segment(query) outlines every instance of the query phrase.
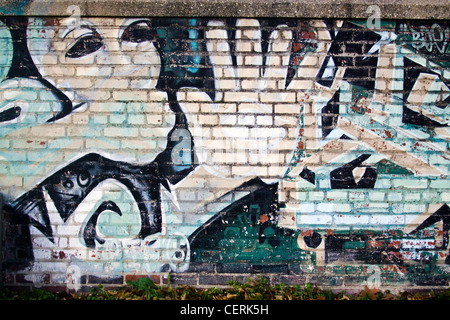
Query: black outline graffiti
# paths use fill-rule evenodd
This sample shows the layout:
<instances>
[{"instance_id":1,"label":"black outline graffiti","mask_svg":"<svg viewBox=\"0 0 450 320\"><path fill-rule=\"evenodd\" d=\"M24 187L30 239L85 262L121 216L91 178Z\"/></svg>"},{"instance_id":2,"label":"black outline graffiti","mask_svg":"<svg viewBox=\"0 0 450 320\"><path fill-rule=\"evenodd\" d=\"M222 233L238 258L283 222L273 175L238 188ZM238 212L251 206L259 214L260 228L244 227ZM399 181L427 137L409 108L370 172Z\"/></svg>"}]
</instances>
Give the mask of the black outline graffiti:
<instances>
[{"instance_id":1,"label":"black outline graffiti","mask_svg":"<svg viewBox=\"0 0 450 320\"><path fill-rule=\"evenodd\" d=\"M195 142L189 132L189 125L176 97L177 90L185 86L196 87L206 91L214 100L215 91L213 75L205 53L202 31L199 27L199 52L188 52L185 40L189 40L184 19L154 19L149 28L140 28L136 22L131 33L125 32L123 37L137 42L151 37L163 62L157 88L167 92L170 109L175 113L176 121L169 134L166 149L147 165L134 165L124 162L114 161L93 153L85 155L52 174L34 188L5 206L9 221L14 226L13 231L20 230L19 235L9 241L11 247L26 248L21 241L26 242L30 239L29 230L22 226L33 225L52 241L53 235L44 195L45 191L51 197L63 221L67 220L91 191L103 181L110 179L118 181L127 187L138 205L141 221L141 229L138 237L142 239L147 236L161 231L161 185L170 191L170 185L179 182L195 169L193 149ZM249 191L248 196L231 204L212 218L192 234L189 239L192 249L207 247L207 238L222 220L231 221L236 209L250 203L257 203L259 207L249 208L247 219L249 224L258 225L257 241L260 245L267 244L275 248L279 245L279 234L288 237L296 235L291 231L274 227L278 218L279 205L276 190L277 184L267 185L257 178L244 184L236 190ZM346 22L338 29L328 20L332 42L329 53L316 80L322 85L330 86L333 78L322 78L326 66L332 61L336 67L343 66L347 67L344 80L373 92L377 59L376 55L369 55L370 45L381 40L377 33ZM71 100L41 76L33 63L26 45L26 18L8 17L3 19L11 32L14 46L13 61L6 79L29 78L37 79L61 101L62 110L47 121L54 122L71 114L79 105L73 106ZM331 189L348 189L352 188L373 189L379 173L378 166L363 165L371 154L363 154L356 159L332 171L330 177ZM367 241L368 236L329 235L325 237L316 232L304 238L309 248L316 248L324 241L329 252L326 261L334 261L345 249L345 241ZM88 248L95 248L95 240L101 244L103 240L96 234L95 227L99 216L106 210L122 214L114 202L104 202L99 206L83 231L83 238ZM335 128L339 114L337 93L322 110L322 131L324 138ZM429 69L420 66L405 57L404 83L405 99L421 72L432 73ZM403 123L428 127L445 126L405 107L403 111ZM447 239L444 246L448 247L449 210L446 204L414 231L417 232L443 219ZM355 250L348 255L353 259L359 259L371 262L399 261L394 258L385 259L380 250L364 253ZM99 47L99 41L94 36L72 48L74 56L86 54ZM187 152L183 153L184 164L173 164L173 152L176 147L189 140ZM9 121L18 117L21 111L20 106L0 112L0 122ZM279 24L278 20L264 22L262 48L267 53L269 29ZM315 185L316 173L305 167L299 176ZM194 55L201 55L199 72L191 72L188 67L194 64ZM357 183L352 172L357 167L365 167L365 173ZM20 256L32 261L32 250L28 246ZM293 40L313 47L313 42L306 42L297 33ZM437 106L443 109L450 102L448 98ZM256 214L268 215L263 223ZM206 20L198 20L198 26L206 26ZM285 21L289 27L299 27L291 21ZM234 30L229 28L229 38L234 39ZM184 130L188 134L180 137L177 130ZM228 25L235 25L234 21L227 20ZM290 75L294 68L290 66ZM450 264L449 257L445 263Z\"/></svg>"}]
</instances>

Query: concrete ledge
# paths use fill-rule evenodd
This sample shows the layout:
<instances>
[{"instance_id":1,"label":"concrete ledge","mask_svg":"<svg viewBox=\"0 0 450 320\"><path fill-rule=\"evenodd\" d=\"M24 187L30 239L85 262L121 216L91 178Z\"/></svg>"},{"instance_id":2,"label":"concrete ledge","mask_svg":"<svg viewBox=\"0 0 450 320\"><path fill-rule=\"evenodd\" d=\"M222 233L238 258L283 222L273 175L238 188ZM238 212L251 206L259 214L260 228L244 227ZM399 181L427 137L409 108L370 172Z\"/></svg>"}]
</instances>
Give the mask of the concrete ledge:
<instances>
[{"instance_id":1,"label":"concrete ledge","mask_svg":"<svg viewBox=\"0 0 450 320\"><path fill-rule=\"evenodd\" d=\"M380 9L380 19L425 19L450 20L450 1L446 0L379 0L375 1L361 0L3 0L0 5L0 15L55 16L70 16L73 12L70 6L78 6L81 16L114 17L212 17L235 17L276 18L364 19L366 19L375 13L367 11L370 5L377 5Z\"/></svg>"}]
</instances>

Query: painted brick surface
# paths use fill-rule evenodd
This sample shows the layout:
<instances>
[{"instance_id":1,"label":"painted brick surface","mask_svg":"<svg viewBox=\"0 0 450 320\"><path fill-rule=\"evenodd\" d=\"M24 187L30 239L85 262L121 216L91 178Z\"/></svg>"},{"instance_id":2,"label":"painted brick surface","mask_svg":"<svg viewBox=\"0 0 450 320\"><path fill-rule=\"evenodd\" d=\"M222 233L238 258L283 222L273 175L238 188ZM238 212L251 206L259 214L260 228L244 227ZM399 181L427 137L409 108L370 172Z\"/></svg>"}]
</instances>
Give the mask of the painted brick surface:
<instances>
[{"instance_id":1,"label":"painted brick surface","mask_svg":"<svg viewBox=\"0 0 450 320\"><path fill-rule=\"evenodd\" d=\"M364 20L279 19L131 18L83 17L79 19L24 16L0 18L0 185L3 202L2 249L4 283L11 285L62 286L76 290L99 283L121 285L140 276L150 276L158 283L167 283L167 272L172 272L172 283L196 285L225 285L228 280L261 273L276 281L291 284L314 283L323 286L343 288L370 286L395 288L448 286L449 171L450 26L447 20L384 20L375 28Z\"/></svg>"}]
</instances>

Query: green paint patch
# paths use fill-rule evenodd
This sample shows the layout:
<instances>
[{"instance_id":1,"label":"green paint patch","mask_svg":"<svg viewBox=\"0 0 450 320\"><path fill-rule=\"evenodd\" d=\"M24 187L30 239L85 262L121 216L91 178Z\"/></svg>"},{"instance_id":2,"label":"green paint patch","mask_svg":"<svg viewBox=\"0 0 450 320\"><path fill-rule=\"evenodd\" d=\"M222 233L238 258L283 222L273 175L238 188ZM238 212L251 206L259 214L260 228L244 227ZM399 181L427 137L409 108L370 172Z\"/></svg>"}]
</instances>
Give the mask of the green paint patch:
<instances>
[{"instance_id":1,"label":"green paint patch","mask_svg":"<svg viewBox=\"0 0 450 320\"><path fill-rule=\"evenodd\" d=\"M413 173L412 171L396 164L389 160L385 159L383 159L376 164L378 174L382 174L403 175L412 175Z\"/></svg>"}]
</instances>

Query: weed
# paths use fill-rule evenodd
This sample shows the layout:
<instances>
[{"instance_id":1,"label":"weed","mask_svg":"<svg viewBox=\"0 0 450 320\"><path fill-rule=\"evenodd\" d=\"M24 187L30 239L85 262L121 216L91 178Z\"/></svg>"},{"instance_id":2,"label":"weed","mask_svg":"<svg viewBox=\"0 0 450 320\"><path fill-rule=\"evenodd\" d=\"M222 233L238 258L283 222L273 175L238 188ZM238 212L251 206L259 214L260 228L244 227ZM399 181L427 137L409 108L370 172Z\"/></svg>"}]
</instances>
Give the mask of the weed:
<instances>
[{"instance_id":1,"label":"weed","mask_svg":"<svg viewBox=\"0 0 450 320\"><path fill-rule=\"evenodd\" d=\"M106 291L102 285L91 288L88 294L70 294L66 292L53 293L42 289L36 289L26 292L17 292L4 288L0 288L0 300L450 300L450 289L418 292L414 293L405 292L395 295L388 291L382 292L377 289L366 288L358 294L349 295L343 290L337 294L328 289L321 289L309 282L303 287L296 285L290 286L283 284L270 285L270 279L260 276L256 278L249 278L243 284L235 280L229 280L227 288L214 288L200 289L185 285L174 287L169 285L158 286L149 277L143 277L136 280L127 282L128 286Z\"/></svg>"},{"instance_id":2,"label":"weed","mask_svg":"<svg viewBox=\"0 0 450 320\"><path fill-rule=\"evenodd\" d=\"M159 291L160 291L157 285L150 279L146 277L142 277L135 281L128 281L127 284L132 287L136 291L145 293L147 300L156 300L153 298L157 298L160 297Z\"/></svg>"}]
</instances>

